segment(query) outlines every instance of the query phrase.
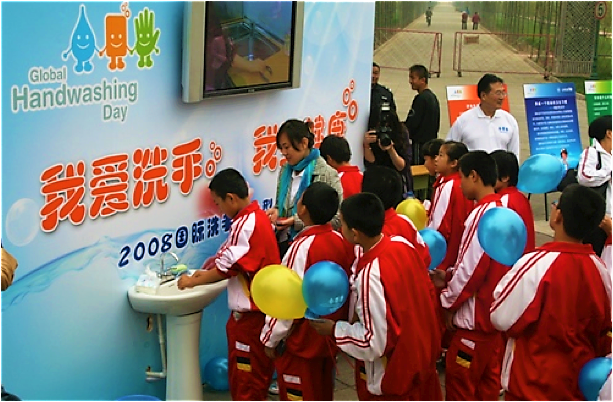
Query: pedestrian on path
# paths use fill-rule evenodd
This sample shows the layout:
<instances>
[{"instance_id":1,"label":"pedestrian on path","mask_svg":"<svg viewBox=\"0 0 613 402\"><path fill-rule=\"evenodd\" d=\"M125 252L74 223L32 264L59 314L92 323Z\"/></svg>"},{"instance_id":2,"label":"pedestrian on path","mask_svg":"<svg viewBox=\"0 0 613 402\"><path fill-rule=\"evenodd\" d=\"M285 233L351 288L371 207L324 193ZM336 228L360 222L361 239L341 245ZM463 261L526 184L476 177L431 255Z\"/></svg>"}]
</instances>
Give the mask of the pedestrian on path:
<instances>
[{"instance_id":1,"label":"pedestrian on path","mask_svg":"<svg viewBox=\"0 0 613 402\"><path fill-rule=\"evenodd\" d=\"M472 30L477 30L480 22L480 17L478 13L479 12L475 12L472 18L473 26Z\"/></svg>"},{"instance_id":2,"label":"pedestrian on path","mask_svg":"<svg viewBox=\"0 0 613 402\"><path fill-rule=\"evenodd\" d=\"M466 30L467 29L467 25L468 17L469 16L467 11L463 11L461 16L462 20L462 30Z\"/></svg>"}]
</instances>

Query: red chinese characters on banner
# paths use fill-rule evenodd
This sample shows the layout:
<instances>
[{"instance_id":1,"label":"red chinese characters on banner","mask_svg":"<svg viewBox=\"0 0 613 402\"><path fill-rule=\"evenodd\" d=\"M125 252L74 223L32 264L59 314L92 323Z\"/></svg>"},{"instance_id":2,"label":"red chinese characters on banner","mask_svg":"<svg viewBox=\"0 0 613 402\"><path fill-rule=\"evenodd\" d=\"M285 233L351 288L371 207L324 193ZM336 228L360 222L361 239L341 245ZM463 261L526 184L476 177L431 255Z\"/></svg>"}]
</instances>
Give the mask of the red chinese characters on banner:
<instances>
[{"instance_id":1,"label":"red chinese characters on banner","mask_svg":"<svg viewBox=\"0 0 613 402\"><path fill-rule=\"evenodd\" d=\"M124 212L128 210L130 204L128 200L129 176L128 168L129 154L117 154L103 157L96 160L92 163L92 177L89 184L90 190L90 194L93 199L89 212L90 218L94 219L99 216L106 217L111 216L118 212Z\"/></svg>"},{"instance_id":2,"label":"red chinese characters on banner","mask_svg":"<svg viewBox=\"0 0 613 402\"><path fill-rule=\"evenodd\" d=\"M266 168L273 172L279 167L283 166L287 161L283 158L279 160L277 157L276 134L278 129L276 125L262 125L255 129L254 134L254 143L255 153L253 159L252 172L256 175L258 175ZM351 80L348 86L344 90L342 96L342 104L348 110L344 111L338 110L327 120L328 135L344 136L346 134L347 126L346 120L353 122L357 119L359 110L357 101L351 97L355 87L355 81ZM317 149L325 137L326 129L326 119L321 115L317 115L313 121L310 117L306 117L303 121L311 123L310 129L314 136L314 145Z\"/></svg>"},{"instance_id":3,"label":"red chinese characters on banner","mask_svg":"<svg viewBox=\"0 0 613 402\"><path fill-rule=\"evenodd\" d=\"M157 146L152 149L137 149L133 154L132 159L135 166L133 170L134 186L132 194L132 208L137 209L142 205L146 207L150 206L155 198L160 204L168 200L169 190L168 184L164 180L168 173L168 168L164 164L168 158L168 150Z\"/></svg>"},{"instance_id":4,"label":"red chinese characters on banner","mask_svg":"<svg viewBox=\"0 0 613 402\"><path fill-rule=\"evenodd\" d=\"M175 146L172 151L173 158L172 165L173 170L172 177L172 181L180 184L179 188L182 194L186 195L191 192L195 180L202 176L204 170L202 165L203 155L197 151L202 147L202 141L199 137L189 142Z\"/></svg>"},{"instance_id":5,"label":"red chinese characters on banner","mask_svg":"<svg viewBox=\"0 0 613 402\"><path fill-rule=\"evenodd\" d=\"M223 148L215 143L213 140L209 144L209 149L213 157L206 161L204 170L206 178L211 178L216 174L217 164L221 161L223 154Z\"/></svg>"},{"instance_id":6,"label":"red chinese characters on banner","mask_svg":"<svg viewBox=\"0 0 613 402\"><path fill-rule=\"evenodd\" d=\"M276 124L272 126L263 125L257 128L254 132L254 140L253 144L255 149L255 154L253 158L253 168L252 170L255 175L259 175L266 166L271 171L275 171L277 167L285 163L285 158L281 162L276 154L277 149L276 142L276 136L278 128Z\"/></svg>"},{"instance_id":7,"label":"red chinese characters on banner","mask_svg":"<svg viewBox=\"0 0 613 402\"><path fill-rule=\"evenodd\" d=\"M85 164L82 160L75 165L71 164L67 164L64 173L64 166L60 164L49 167L41 174L40 179L43 184L41 188L41 193L44 197L45 203L41 209L40 214L42 218L41 223L41 229L45 232L53 232L57 227L59 222L68 218L75 225L80 225L84 220L86 213L86 208L82 202L85 192Z\"/></svg>"}]
</instances>

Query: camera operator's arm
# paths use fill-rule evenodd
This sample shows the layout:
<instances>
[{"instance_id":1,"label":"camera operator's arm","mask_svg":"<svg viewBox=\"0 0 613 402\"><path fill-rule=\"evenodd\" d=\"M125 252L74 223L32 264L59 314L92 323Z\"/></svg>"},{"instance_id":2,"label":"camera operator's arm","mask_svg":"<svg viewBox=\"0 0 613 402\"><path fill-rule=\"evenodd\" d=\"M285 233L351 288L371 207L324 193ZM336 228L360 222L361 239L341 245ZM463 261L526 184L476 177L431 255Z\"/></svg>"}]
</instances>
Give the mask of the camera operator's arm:
<instances>
[{"instance_id":1,"label":"camera operator's arm","mask_svg":"<svg viewBox=\"0 0 613 402\"><path fill-rule=\"evenodd\" d=\"M375 162L375 156L370 146L370 144L377 142L377 137L375 134L376 130L372 130L365 133L363 144L364 154L364 159L366 162L373 163Z\"/></svg>"},{"instance_id":2,"label":"camera operator's arm","mask_svg":"<svg viewBox=\"0 0 613 402\"><path fill-rule=\"evenodd\" d=\"M402 171L405 167L407 163L405 159L401 156L398 153L394 146L393 142L388 146L386 147L382 146L379 142L379 146L380 146L382 150L386 151L389 155L392 162L394 166L398 171Z\"/></svg>"}]
</instances>

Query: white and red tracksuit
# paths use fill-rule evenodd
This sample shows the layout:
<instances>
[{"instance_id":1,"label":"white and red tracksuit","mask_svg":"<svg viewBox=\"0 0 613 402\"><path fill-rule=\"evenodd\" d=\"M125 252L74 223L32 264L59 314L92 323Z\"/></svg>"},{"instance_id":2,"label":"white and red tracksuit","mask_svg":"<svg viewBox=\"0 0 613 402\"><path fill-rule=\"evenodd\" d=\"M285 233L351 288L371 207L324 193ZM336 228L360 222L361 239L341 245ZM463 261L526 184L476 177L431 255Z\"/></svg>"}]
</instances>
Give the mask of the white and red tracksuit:
<instances>
[{"instance_id":1,"label":"white and red tracksuit","mask_svg":"<svg viewBox=\"0 0 613 402\"><path fill-rule=\"evenodd\" d=\"M339 166L337 169L343 190L343 199L345 199L352 195L356 194L361 192L362 183L363 179L363 173L359 170L358 166Z\"/></svg>"},{"instance_id":2,"label":"white and red tracksuit","mask_svg":"<svg viewBox=\"0 0 613 402\"><path fill-rule=\"evenodd\" d=\"M421 390L425 386L430 387L432 374L440 348L440 338L436 316L430 293L429 276L413 246L405 239L399 236L390 238L384 234L378 244L363 254L357 263L355 279L351 289L353 302L349 313L358 317L356 322L338 321L335 326L334 337L337 346L343 351L356 358L356 384L359 400L402 400L407 398L415 400L428 391L432 394L435 390Z\"/></svg>"},{"instance_id":3,"label":"white and red tracksuit","mask_svg":"<svg viewBox=\"0 0 613 402\"><path fill-rule=\"evenodd\" d=\"M446 400L497 400L500 389L500 354L503 348L501 334L491 324L489 311L493 298L492 294L498 282L509 268L493 260L485 253L478 240L477 230L480 219L487 210L502 206L499 194L489 194L478 202L466 220L457 262L453 268L447 271L449 279L446 288L441 291L441 301L442 307L453 313L453 324L458 328L453 333L450 346L446 355Z\"/></svg>"},{"instance_id":4,"label":"white and red tracksuit","mask_svg":"<svg viewBox=\"0 0 613 402\"><path fill-rule=\"evenodd\" d=\"M605 243L601 256L601 258L604 262L610 275L613 275L613 266L612 243L612 237L613 236L609 235Z\"/></svg>"},{"instance_id":5,"label":"white and red tracksuit","mask_svg":"<svg viewBox=\"0 0 613 402\"><path fill-rule=\"evenodd\" d=\"M228 346L228 368L230 391L233 400L266 400L275 365L265 354L264 347L258 339L266 316L258 310L253 301L249 290L252 279L260 269L269 265L281 263L275 236L268 217L255 200L240 211L233 219L228 237L217 253L215 263L219 273L229 278L227 287L228 295L228 306L232 311L226 326Z\"/></svg>"},{"instance_id":6,"label":"white and red tracksuit","mask_svg":"<svg viewBox=\"0 0 613 402\"><path fill-rule=\"evenodd\" d=\"M453 266L456 262L464 228L464 223L474 206L474 202L468 199L463 195L460 184L460 174L457 172L450 175L438 177L433 186L434 190L431 206L429 212L428 227L439 231L443 236L447 243L447 250L445 258L437 268L445 270Z\"/></svg>"},{"instance_id":7,"label":"white and red tracksuit","mask_svg":"<svg viewBox=\"0 0 613 402\"><path fill-rule=\"evenodd\" d=\"M501 280L495 290L493 303L491 307L491 320L494 326L508 335L502 374L502 386L506 390L505 398L509 400L584 400L578 386L579 372L585 363L593 358L605 356L611 352L611 279L604 264L593 251L590 245L561 242L550 242L523 256Z\"/></svg>"},{"instance_id":8,"label":"white and red tracksuit","mask_svg":"<svg viewBox=\"0 0 613 402\"><path fill-rule=\"evenodd\" d=\"M457 260L458 252L464 228L464 223L469 214L474 206L474 202L468 199L463 195L460 183L460 174L458 172L445 176L439 175L433 185L433 191L432 202L429 210L428 227L438 231L442 234L446 241L447 247L445 258L437 268L444 271L453 266ZM437 307L438 313L441 318L440 323L441 329L443 333L442 342L443 348L448 348L451 340L452 333L446 330L440 299L437 299ZM440 290L436 289L439 296L440 296Z\"/></svg>"},{"instance_id":9,"label":"white and red tracksuit","mask_svg":"<svg viewBox=\"0 0 613 402\"><path fill-rule=\"evenodd\" d=\"M399 215L393 207L385 211L385 218L382 233L390 237L395 236L401 236L408 240L414 247L422 259L426 268L430 265L431 259L430 253L427 245L410 219L403 215Z\"/></svg>"},{"instance_id":10,"label":"white and red tracksuit","mask_svg":"<svg viewBox=\"0 0 613 402\"><path fill-rule=\"evenodd\" d=\"M275 359L275 366L277 370L280 400L333 400L334 382L333 373L337 348L329 337L319 336L306 319L294 320L278 320L267 316L265 324L261 332L260 339L265 346L275 348L282 339L286 341L286 352ZM293 270L302 278L313 264L323 261L332 261L341 266L349 276L354 258L354 247L345 240L341 234L333 230L330 224L307 227L296 236L283 260L283 264ZM335 313L326 317L334 320L346 319L348 312L348 302L345 306Z\"/></svg>"},{"instance_id":11,"label":"white and red tracksuit","mask_svg":"<svg viewBox=\"0 0 613 402\"><path fill-rule=\"evenodd\" d=\"M533 251L535 248L535 233L533 212L529 201L526 196L519 191L515 186L511 186L499 191L498 193L501 197L502 205L507 208L511 209L517 213L522 218L527 230L527 239L526 246L524 250L524 254Z\"/></svg>"}]
</instances>

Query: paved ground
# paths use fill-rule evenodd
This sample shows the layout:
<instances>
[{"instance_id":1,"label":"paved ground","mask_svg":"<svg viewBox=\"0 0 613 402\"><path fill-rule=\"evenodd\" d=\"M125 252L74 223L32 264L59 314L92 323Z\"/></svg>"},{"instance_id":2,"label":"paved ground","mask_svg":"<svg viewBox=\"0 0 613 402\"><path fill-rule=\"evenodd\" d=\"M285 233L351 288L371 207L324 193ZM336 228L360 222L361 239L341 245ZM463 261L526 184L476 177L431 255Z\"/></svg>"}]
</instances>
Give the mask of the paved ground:
<instances>
[{"instance_id":1,"label":"paved ground","mask_svg":"<svg viewBox=\"0 0 613 402\"><path fill-rule=\"evenodd\" d=\"M464 72L462 78L458 77L452 66L454 34L460 26L460 13L456 12L449 3L440 3L435 8L431 27L427 27L424 17L409 25L408 29L437 32L443 32L441 74L439 78L433 77L430 81L430 87L439 98L441 106L441 125L440 136L444 138L450 128L446 100L446 86L468 84L475 84L485 72L474 73ZM508 86L510 109L519 124L521 134L520 138L522 163L529 155L529 147L526 116L523 98L523 83L546 83L541 74L500 74ZM401 119L406 116L415 93L408 84L408 68L412 63L406 65L406 71L401 71L382 68L380 82L392 90ZM357 400L353 376L352 359L342 355L338 360L338 371L336 383L335 400ZM536 222L536 242L537 246L551 240L552 231L545 219L543 195L534 195L531 200ZM504 45L496 41L490 41L492 57L498 57L503 52L509 63L515 63L517 71L535 71L518 56L514 57L512 52ZM584 146L588 144L587 133L588 126L585 100L582 98L577 100L581 136ZM399 40L390 42L385 48L386 55L374 54L375 61L392 57L387 54L393 51L395 45L399 49L405 48L406 44ZM209 390L205 387L204 400L231 400L229 392L217 392ZM422 52L430 52L429 48L413 50L411 54L418 54ZM556 200L560 193L549 194L549 200ZM441 382L444 389L444 373L441 373ZM415 41L420 45L429 41ZM278 398L271 396L269 400L278 400Z\"/></svg>"}]
</instances>

